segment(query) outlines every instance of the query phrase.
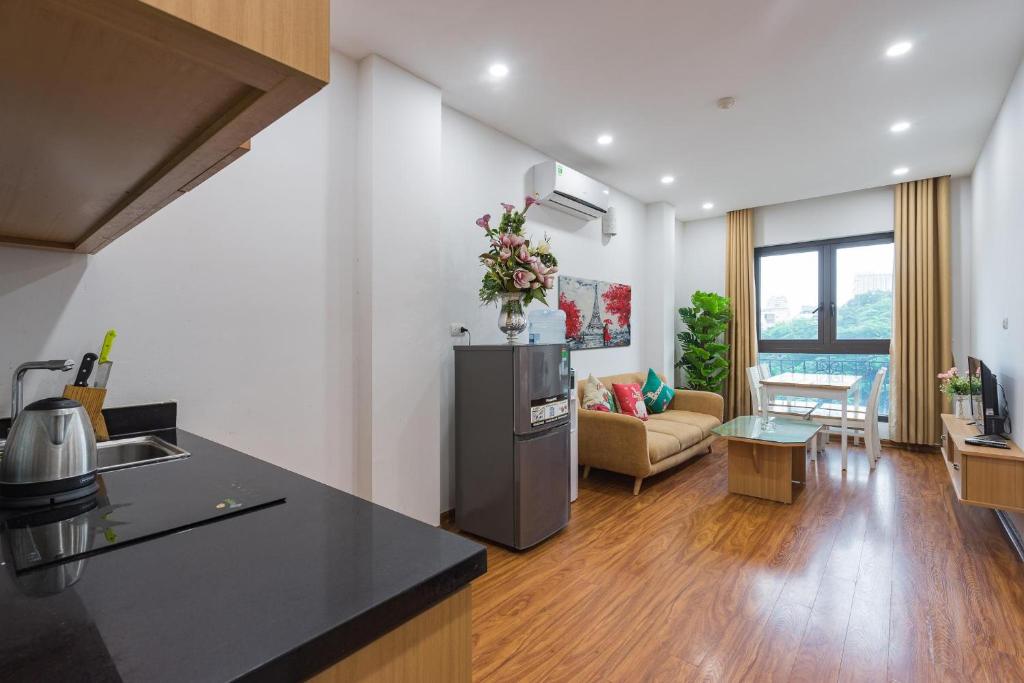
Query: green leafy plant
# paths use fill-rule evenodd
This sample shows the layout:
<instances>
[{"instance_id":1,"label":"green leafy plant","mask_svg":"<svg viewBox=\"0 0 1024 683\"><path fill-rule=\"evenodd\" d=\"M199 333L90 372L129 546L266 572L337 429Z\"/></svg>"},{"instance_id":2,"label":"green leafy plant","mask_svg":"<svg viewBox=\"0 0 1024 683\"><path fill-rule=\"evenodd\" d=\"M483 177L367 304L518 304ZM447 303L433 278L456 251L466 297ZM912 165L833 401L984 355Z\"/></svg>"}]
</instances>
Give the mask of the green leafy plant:
<instances>
[{"instance_id":1,"label":"green leafy plant","mask_svg":"<svg viewBox=\"0 0 1024 683\"><path fill-rule=\"evenodd\" d=\"M696 291L691 298L691 306L678 309L679 316L688 329L677 335L682 353L675 367L683 367L687 376L687 388L694 390L721 392L727 379L729 367L728 354L729 346L722 340L732 316L731 303L728 298L711 292Z\"/></svg>"}]
</instances>

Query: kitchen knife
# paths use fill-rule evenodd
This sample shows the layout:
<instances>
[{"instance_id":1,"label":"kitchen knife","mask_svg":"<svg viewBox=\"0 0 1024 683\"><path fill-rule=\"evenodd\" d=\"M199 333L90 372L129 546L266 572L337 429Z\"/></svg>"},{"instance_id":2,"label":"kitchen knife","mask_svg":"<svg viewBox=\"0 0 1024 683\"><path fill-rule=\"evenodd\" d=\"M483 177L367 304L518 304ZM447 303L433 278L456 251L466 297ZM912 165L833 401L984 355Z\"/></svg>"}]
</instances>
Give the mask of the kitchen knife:
<instances>
[{"instance_id":1,"label":"kitchen knife","mask_svg":"<svg viewBox=\"0 0 1024 683\"><path fill-rule=\"evenodd\" d=\"M117 335L116 330L111 329L107 331L102 344L100 354L98 359L101 364L109 362L109 356L113 342Z\"/></svg>"},{"instance_id":2,"label":"kitchen knife","mask_svg":"<svg viewBox=\"0 0 1024 683\"><path fill-rule=\"evenodd\" d=\"M98 364L97 374L93 386L97 388L106 388L109 378L113 363L110 361Z\"/></svg>"},{"instance_id":3,"label":"kitchen knife","mask_svg":"<svg viewBox=\"0 0 1024 683\"><path fill-rule=\"evenodd\" d=\"M90 352L85 354L82 359L74 385L81 387L88 387L88 380L93 370L95 362L99 357L95 354Z\"/></svg>"},{"instance_id":4,"label":"kitchen knife","mask_svg":"<svg viewBox=\"0 0 1024 683\"><path fill-rule=\"evenodd\" d=\"M101 349L96 379L93 386L97 388L106 388L112 367L112 363L109 359L110 352L113 342L117 335L116 330L112 329L106 333Z\"/></svg>"}]
</instances>

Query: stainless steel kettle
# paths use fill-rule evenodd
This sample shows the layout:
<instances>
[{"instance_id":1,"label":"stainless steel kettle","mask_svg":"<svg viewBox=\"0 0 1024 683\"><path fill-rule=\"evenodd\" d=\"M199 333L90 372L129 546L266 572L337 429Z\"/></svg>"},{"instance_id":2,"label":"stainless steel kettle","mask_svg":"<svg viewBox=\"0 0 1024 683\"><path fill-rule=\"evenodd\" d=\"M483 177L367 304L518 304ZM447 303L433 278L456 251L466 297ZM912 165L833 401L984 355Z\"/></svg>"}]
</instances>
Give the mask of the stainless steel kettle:
<instances>
[{"instance_id":1,"label":"stainless steel kettle","mask_svg":"<svg viewBox=\"0 0 1024 683\"><path fill-rule=\"evenodd\" d=\"M87 413L80 403L70 399L56 397L36 401L19 412L10 430L0 465L0 503L6 506L20 506L54 504L92 494L97 490L96 473L97 465L96 438Z\"/></svg>"}]
</instances>

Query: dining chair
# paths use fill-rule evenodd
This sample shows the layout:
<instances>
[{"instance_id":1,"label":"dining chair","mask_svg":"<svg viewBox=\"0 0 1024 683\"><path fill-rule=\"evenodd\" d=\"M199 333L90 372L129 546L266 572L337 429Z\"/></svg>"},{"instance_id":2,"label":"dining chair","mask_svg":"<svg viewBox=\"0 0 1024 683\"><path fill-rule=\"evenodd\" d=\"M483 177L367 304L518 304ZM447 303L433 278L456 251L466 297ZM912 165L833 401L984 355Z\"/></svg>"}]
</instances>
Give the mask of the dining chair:
<instances>
[{"instance_id":1,"label":"dining chair","mask_svg":"<svg viewBox=\"0 0 1024 683\"><path fill-rule=\"evenodd\" d=\"M851 405L847 410L847 436L854 437L853 429L863 434L865 448L868 453L872 470L880 458L880 441L878 423L878 401L882 384L886 373L886 368L880 368L873 378L866 406ZM833 403L819 405L810 415L810 419L829 428L841 429L841 406ZM827 439L827 433L819 435Z\"/></svg>"},{"instance_id":2,"label":"dining chair","mask_svg":"<svg viewBox=\"0 0 1024 683\"><path fill-rule=\"evenodd\" d=\"M748 382L748 387L750 395L752 408L755 415L761 415L763 409L764 393L761 386L761 371L760 367L755 365L747 368Z\"/></svg>"},{"instance_id":3,"label":"dining chair","mask_svg":"<svg viewBox=\"0 0 1024 683\"><path fill-rule=\"evenodd\" d=\"M881 456L878 413L878 402L881 388L887 369L883 367L878 370L873 381L866 407L867 411L864 432L865 447L871 459L871 467L873 470Z\"/></svg>"}]
</instances>

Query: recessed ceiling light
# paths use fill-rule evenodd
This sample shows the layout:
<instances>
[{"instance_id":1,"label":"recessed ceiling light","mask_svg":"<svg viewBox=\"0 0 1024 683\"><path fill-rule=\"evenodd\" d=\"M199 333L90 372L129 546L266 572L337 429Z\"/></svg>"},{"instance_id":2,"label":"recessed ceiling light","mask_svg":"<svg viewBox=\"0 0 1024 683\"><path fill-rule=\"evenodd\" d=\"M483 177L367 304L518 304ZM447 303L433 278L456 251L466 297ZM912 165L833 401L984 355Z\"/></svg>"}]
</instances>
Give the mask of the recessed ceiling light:
<instances>
[{"instance_id":1,"label":"recessed ceiling light","mask_svg":"<svg viewBox=\"0 0 1024 683\"><path fill-rule=\"evenodd\" d=\"M714 208L714 204L711 202L704 202L701 207L705 210L709 210Z\"/></svg>"},{"instance_id":2,"label":"recessed ceiling light","mask_svg":"<svg viewBox=\"0 0 1024 683\"><path fill-rule=\"evenodd\" d=\"M901 41L889 46L885 53L887 57L898 57L907 54L912 49L913 45L910 41Z\"/></svg>"},{"instance_id":3,"label":"recessed ceiling light","mask_svg":"<svg viewBox=\"0 0 1024 683\"><path fill-rule=\"evenodd\" d=\"M503 78L509 74L509 68L505 64L501 63L494 63L489 68L489 72L492 77L499 78Z\"/></svg>"},{"instance_id":4,"label":"recessed ceiling light","mask_svg":"<svg viewBox=\"0 0 1024 683\"><path fill-rule=\"evenodd\" d=\"M597 143L601 145L608 145L612 143L614 139L612 135L606 133L600 135L597 139Z\"/></svg>"},{"instance_id":5,"label":"recessed ceiling light","mask_svg":"<svg viewBox=\"0 0 1024 683\"><path fill-rule=\"evenodd\" d=\"M608 195L610 194L610 191L608 189L604 189L602 190L603 194Z\"/></svg>"},{"instance_id":6,"label":"recessed ceiling light","mask_svg":"<svg viewBox=\"0 0 1024 683\"><path fill-rule=\"evenodd\" d=\"M900 121L895 123L890 127L890 131L894 133L899 133L907 131L911 127L911 123L907 121Z\"/></svg>"},{"instance_id":7,"label":"recessed ceiling light","mask_svg":"<svg viewBox=\"0 0 1024 683\"><path fill-rule=\"evenodd\" d=\"M892 173L896 176L901 176L907 174L909 170L908 167L902 166L893 169Z\"/></svg>"},{"instance_id":8,"label":"recessed ceiling light","mask_svg":"<svg viewBox=\"0 0 1024 683\"><path fill-rule=\"evenodd\" d=\"M661 177L660 182L663 184L672 184L675 180L674 176L670 175L666 175Z\"/></svg>"}]
</instances>

